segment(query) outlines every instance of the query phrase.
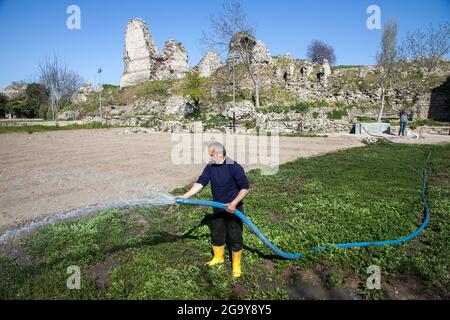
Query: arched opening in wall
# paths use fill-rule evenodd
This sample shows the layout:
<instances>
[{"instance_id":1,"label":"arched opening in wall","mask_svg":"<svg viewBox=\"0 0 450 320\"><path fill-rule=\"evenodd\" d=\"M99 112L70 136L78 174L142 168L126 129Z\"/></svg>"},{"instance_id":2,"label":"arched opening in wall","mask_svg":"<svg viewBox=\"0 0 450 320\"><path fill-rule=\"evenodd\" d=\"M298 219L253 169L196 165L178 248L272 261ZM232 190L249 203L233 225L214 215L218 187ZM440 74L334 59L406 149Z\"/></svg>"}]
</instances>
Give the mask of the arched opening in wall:
<instances>
[{"instance_id":1,"label":"arched opening in wall","mask_svg":"<svg viewBox=\"0 0 450 320\"><path fill-rule=\"evenodd\" d=\"M300 71L302 79L303 77L304 79L307 75L307 72L305 67L302 67Z\"/></svg>"},{"instance_id":2,"label":"arched opening in wall","mask_svg":"<svg viewBox=\"0 0 450 320\"><path fill-rule=\"evenodd\" d=\"M437 121L450 122L450 75L444 83L437 87L432 90L431 94L429 111L428 112L428 119L436 120Z\"/></svg>"}]
</instances>

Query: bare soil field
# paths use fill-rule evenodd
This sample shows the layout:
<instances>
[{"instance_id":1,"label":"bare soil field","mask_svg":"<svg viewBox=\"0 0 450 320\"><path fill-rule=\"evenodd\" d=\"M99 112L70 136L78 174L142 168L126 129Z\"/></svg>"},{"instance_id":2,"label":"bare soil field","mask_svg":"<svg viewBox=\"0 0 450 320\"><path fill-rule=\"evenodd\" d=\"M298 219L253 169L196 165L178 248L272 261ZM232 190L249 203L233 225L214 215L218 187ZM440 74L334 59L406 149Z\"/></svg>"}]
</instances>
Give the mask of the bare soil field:
<instances>
[{"instance_id":1,"label":"bare soil field","mask_svg":"<svg viewBox=\"0 0 450 320\"><path fill-rule=\"evenodd\" d=\"M18 227L53 214L106 203L150 197L158 190L169 192L174 189L194 182L207 162L207 157L202 164L178 164L172 158L181 142L174 141L170 133L133 133L128 129L83 130L48 132L29 134L0 134L0 232L10 228ZM279 160L280 164L302 157L315 156L338 150L362 146L361 138L350 135L331 135L325 138L279 138ZM235 159L248 170L260 167L263 165L247 163L252 154L258 151L251 148L248 137L242 136L236 142L236 150L245 150L246 160ZM196 144L192 138L193 151L203 151L209 140L204 140ZM435 143L450 142L446 137Z\"/></svg>"}]
</instances>

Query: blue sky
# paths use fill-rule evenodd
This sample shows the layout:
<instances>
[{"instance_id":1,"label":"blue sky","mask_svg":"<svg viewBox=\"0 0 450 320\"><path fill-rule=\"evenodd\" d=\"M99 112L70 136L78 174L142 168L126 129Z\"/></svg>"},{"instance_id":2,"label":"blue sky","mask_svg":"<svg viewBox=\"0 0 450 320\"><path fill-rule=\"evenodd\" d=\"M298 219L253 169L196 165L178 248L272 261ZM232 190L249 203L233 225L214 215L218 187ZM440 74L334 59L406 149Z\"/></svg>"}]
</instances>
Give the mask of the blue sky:
<instances>
[{"instance_id":1,"label":"blue sky","mask_svg":"<svg viewBox=\"0 0 450 320\"><path fill-rule=\"evenodd\" d=\"M164 1L144 0L69 0L26 1L22 0L0 0L0 88L19 80L31 80L36 76L38 63L46 56L56 55L62 58L70 68L77 72L88 82L93 82L97 68L101 66L104 71L102 78L105 83L118 84L123 68L124 30L128 19L141 18L147 21L159 51L167 39L175 39L183 43L188 52L190 66L196 65L203 55L199 41L201 34L209 28L209 17L221 9L223 0L168 0ZM365 26L369 16L366 12L369 5L379 5L383 24L388 17L398 17L400 39L407 31L427 27L432 23L450 21L450 0L395 0L340 0L303 1L295 0L260 1L252 0L241 0L249 18L257 27L257 37L265 42L273 55L289 53L298 58L305 58L307 46L314 38L328 43L335 48L338 65L372 65L379 46L382 30L370 30ZM73 4L81 8L81 30L70 30L66 29L67 7Z\"/></svg>"}]
</instances>

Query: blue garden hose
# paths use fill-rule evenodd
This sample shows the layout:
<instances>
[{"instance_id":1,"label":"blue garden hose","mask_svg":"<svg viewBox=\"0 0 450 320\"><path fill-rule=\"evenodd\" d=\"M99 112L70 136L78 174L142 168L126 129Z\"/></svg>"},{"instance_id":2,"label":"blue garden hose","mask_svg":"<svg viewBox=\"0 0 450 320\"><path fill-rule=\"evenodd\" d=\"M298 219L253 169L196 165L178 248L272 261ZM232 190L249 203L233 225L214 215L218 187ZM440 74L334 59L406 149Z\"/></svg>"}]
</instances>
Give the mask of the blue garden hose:
<instances>
[{"instance_id":1,"label":"blue garden hose","mask_svg":"<svg viewBox=\"0 0 450 320\"><path fill-rule=\"evenodd\" d=\"M426 197L427 185L427 174L428 166L431 156L431 152L430 152L426 161L423 173L423 181L421 195L425 212L425 218L423 224L413 233L403 238L394 240L375 242L348 243L346 244L336 244L328 246L319 247L312 249L309 253L315 253L332 248L370 247L375 246L377 247L398 244L406 242L418 236L428 226L430 219L430 214L427 195ZM296 260L305 256L305 253L290 254L283 251L278 248L268 240L262 232L253 224L251 220L240 211L236 210L234 214L241 219L243 223L247 225L262 241L268 248L283 258L291 260ZM210 201L186 199L182 198L177 198L175 203L189 205L203 206L226 210L227 206L221 203Z\"/></svg>"}]
</instances>

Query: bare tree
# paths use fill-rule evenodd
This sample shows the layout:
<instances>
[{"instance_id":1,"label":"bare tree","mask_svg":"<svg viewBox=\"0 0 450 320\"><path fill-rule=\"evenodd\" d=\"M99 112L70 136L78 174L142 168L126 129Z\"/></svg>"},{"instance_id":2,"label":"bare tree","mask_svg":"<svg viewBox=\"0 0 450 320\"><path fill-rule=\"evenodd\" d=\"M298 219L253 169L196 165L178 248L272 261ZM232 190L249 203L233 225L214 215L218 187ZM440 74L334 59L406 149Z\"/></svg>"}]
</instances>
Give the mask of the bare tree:
<instances>
[{"instance_id":1,"label":"bare tree","mask_svg":"<svg viewBox=\"0 0 450 320\"><path fill-rule=\"evenodd\" d=\"M314 40L309 46L307 52L307 58L316 63L322 64L323 60L326 59L329 61L330 65L334 65L336 62L336 58L333 47L323 42L318 40Z\"/></svg>"},{"instance_id":2,"label":"bare tree","mask_svg":"<svg viewBox=\"0 0 450 320\"><path fill-rule=\"evenodd\" d=\"M396 19L392 18L385 23L381 44L381 52L378 53L376 59L377 64L380 68L379 73L379 78L381 90L381 106L378 118L378 122L381 122L385 106L386 91L393 88L397 74L399 57L397 47L397 37L398 23Z\"/></svg>"},{"instance_id":3,"label":"bare tree","mask_svg":"<svg viewBox=\"0 0 450 320\"><path fill-rule=\"evenodd\" d=\"M446 22L445 24L438 24L436 28L430 26L426 32L419 29L413 32L408 32L402 44L401 48L403 56L417 64L419 68L424 69L429 74L433 72L439 63L440 59L449 53L450 49L450 23Z\"/></svg>"},{"instance_id":4,"label":"bare tree","mask_svg":"<svg viewBox=\"0 0 450 320\"><path fill-rule=\"evenodd\" d=\"M50 93L52 116L56 124L58 120L58 114L61 104L65 104L69 102L71 97L78 89L81 86L82 80L80 76L74 72L68 69L66 65L60 62L58 58L55 55L52 61L47 56L39 65L39 77L41 82L46 86Z\"/></svg>"},{"instance_id":5,"label":"bare tree","mask_svg":"<svg viewBox=\"0 0 450 320\"><path fill-rule=\"evenodd\" d=\"M242 7L240 0L233 0L224 3L222 12L217 16L211 17L211 32L207 33L203 33L202 42L208 49L216 50L223 53L228 51L229 55L234 53L238 53L240 57L240 61L245 67L247 73L253 82L255 89L255 104L258 109L260 104L259 93L259 81L257 63L254 54L254 49L257 43L255 35L255 27L248 22L246 15Z\"/></svg>"}]
</instances>

